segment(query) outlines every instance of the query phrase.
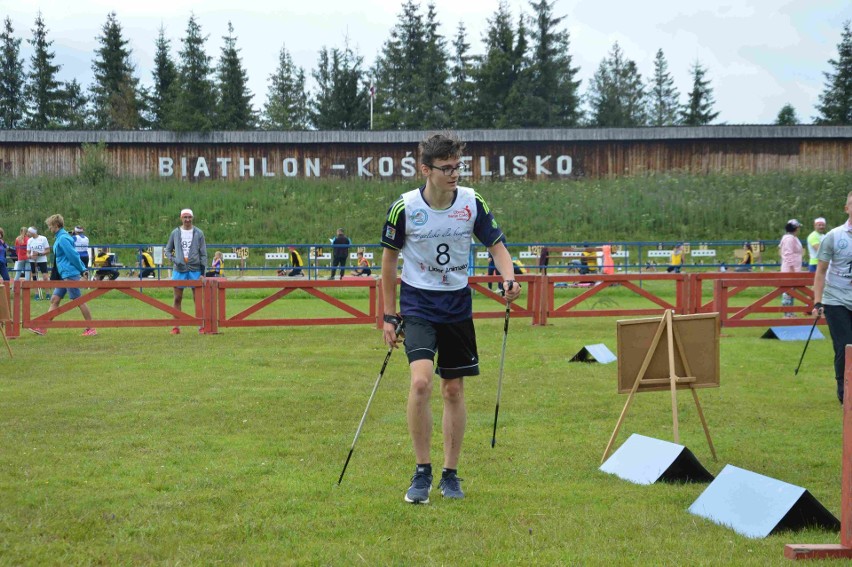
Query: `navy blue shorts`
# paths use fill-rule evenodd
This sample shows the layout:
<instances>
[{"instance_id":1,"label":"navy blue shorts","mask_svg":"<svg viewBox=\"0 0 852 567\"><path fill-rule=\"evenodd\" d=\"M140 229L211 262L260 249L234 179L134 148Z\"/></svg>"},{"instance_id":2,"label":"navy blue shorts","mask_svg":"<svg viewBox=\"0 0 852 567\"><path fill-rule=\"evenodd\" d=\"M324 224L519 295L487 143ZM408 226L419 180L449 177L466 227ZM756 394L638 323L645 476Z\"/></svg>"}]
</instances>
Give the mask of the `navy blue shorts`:
<instances>
[{"instance_id":1,"label":"navy blue shorts","mask_svg":"<svg viewBox=\"0 0 852 567\"><path fill-rule=\"evenodd\" d=\"M434 323L415 316L404 316L405 350L409 363L419 360L434 360L437 353L437 363L435 372L443 379L451 379L479 375L479 366L474 325L472 319L451 323Z\"/></svg>"}]
</instances>

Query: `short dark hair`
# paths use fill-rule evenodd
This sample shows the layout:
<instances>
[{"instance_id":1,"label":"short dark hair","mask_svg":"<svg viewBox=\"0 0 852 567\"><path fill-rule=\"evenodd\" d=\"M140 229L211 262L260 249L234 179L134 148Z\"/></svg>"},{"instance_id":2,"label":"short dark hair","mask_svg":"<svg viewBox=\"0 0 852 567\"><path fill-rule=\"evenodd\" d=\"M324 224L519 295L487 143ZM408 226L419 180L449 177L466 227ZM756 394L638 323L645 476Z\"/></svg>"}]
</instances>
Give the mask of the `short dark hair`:
<instances>
[{"instance_id":1,"label":"short dark hair","mask_svg":"<svg viewBox=\"0 0 852 567\"><path fill-rule=\"evenodd\" d=\"M455 134L450 132L443 132L430 135L419 143L418 149L420 156L420 162L428 165L439 159L447 159L455 157L460 157L465 147L465 143L459 140Z\"/></svg>"}]
</instances>

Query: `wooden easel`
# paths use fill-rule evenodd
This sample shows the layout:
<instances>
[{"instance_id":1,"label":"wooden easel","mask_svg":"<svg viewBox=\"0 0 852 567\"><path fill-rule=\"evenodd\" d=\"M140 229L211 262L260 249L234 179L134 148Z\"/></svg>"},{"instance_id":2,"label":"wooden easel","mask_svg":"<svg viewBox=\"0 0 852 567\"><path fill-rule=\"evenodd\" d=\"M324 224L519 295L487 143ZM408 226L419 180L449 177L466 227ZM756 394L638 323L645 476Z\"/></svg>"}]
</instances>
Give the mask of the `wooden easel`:
<instances>
[{"instance_id":1,"label":"wooden easel","mask_svg":"<svg viewBox=\"0 0 852 567\"><path fill-rule=\"evenodd\" d=\"M9 297L8 290L5 285L0 284L0 334L2 337L10 357L13 358L13 354L10 347L8 340L5 333L5 325L11 322Z\"/></svg>"},{"instance_id":2,"label":"wooden easel","mask_svg":"<svg viewBox=\"0 0 852 567\"><path fill-rule=\"evenodd\" d=\"M713 459L717 459L716 454L705 418L694 385L696 380L690 368L679 332L673 323L671 310L667 309L661 319L643 362L633 384L632 388L602 457L602 463L606 460L635 395L641 386L658 386L664 384L670 384L672 405L673 433L675 443L679 443L679 429L677 403L677 390L678 386L690 388L697 410ZM658 347L664 332L666 332L668 348L668 378L644 378L650 364ZM675 354L675 344L677 349L677 353L687 376L680 377L676 375Z\"/></svg>"}]
</instances>

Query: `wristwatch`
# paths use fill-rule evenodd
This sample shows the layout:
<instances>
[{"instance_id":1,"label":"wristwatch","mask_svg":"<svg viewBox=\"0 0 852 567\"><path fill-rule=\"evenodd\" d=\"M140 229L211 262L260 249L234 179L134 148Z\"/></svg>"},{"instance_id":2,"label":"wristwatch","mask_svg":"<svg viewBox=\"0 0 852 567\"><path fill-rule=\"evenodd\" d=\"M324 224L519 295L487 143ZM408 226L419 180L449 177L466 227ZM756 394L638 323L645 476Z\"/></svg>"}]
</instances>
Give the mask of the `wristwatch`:
<instances>
[{"instance_id":1,"label":"wristwatch","mask_svg":"<svg viewBox=\"0 0 852 567\"><path fill-rule=\"evenodd\" d=\"M395 315L389 314L384 314L383 319L384 322L394 325L394 327L398 327L402 320L401 318Z\"/></svg>"},{"instance_id":2,"label":"wristwatch","mask_svg":"<svg viewBox=\"0 0 852 567\"><path fill-rule=\"evenodd\" d=\"M819 302L815 302L814 305L813 309L814 309L818 310L823 308L824 307L823 303Z\"/></svg>"}]
</instances>

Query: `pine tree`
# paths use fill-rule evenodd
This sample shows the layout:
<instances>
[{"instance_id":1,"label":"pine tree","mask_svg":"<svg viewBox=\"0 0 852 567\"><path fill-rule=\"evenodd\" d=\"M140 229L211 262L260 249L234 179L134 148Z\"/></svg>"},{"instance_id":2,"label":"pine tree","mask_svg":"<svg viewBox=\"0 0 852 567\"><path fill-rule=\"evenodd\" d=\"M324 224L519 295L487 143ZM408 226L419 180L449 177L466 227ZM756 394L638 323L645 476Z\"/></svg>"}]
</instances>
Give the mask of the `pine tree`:
<instances>
[{"instance_id":1,"label":"pine tree","mask_svg":"<svg viewBox=\"0 0 852 567\"><path fill-rule=\"evenodd\" d=\"M178 89L178 78L177 69L170 53L170 41L165 36L165 30L161 25L155 45L154 68L152 72L153 88L148 103L150 111L151 128L158 130L166 128L170 121L170 113L174 112L174 104L176 93Z\"/></svg>"},{"instance_id":2,"label":"pine tree","mask_svg":"<svg viewBox=\"0 0 852 567\"><path fill-rule=\"evenodd\" d=\"M485 54L479 59L475 74L475 80L477 87L477 110L474 121L475 126L486 128L501 128L513 121L509 105L513 87L517 78L518 71L522 68L522 62L518 60L518 54L515 31L512 26L512 18L505 0L500 0L496 14L489 21L485 36Z\"/></svg>"},{"instance_id":3,"label":"pine tree","mask_svg":"<svg viewBox=\"0 0 852 567\"><path fill-rule=\"evenodd\" d=\"M0 127L7 129L12 129L21 127L24 119L26 106L24 96L24 61L20 54L20 46L22 39L14 37L14 31L11 19L7 16L4 22L4 27L0 37L0 41L2 52L0 56Z\"/></svg>"},{"instance_id":4,"label":"pine tree","mask_svg":"<svg viewBox=\"0 0 852 567\"><path fill-rule=\"evenodd\" d=\"M303 130L307 129L309 121L308 96L305 88L305 73L303 69L296 66L286 48L282 46L279 55L279 64L277 70L268 78L270 82L267 99L262 116L263 128L277 130Z\"/></svg>"},{"instance_id":5,"label":"pine tree","mask_svg":"<svg viewBox=\"0 0 852 567\"><path fill-rule=\"evenodd\" d=\"M556 30L565 17L554 17L553 12L554 1L541 0L538 2L530 1L533 12L530 36L532 40L528 84L523 92L518 93L523 96L524 120L520 125L526 127L568 127L577 125L581 116L579 93L580 81L576 79L579 68L572 66L572 58L569 53L570 39L567 30Z\"/></svg>"},{"instance_id":6,"label":"pine tree","mask_svg":"<svg viewBox=\"0 0 852 567\"><path fill-rule=\"evenodd\" d=\"M693 80L692 90L689 95L687 103L681 112L681 121L683 125L692 126L697 126L706 125L715 120L719 113L712 110L715 102L712 94L713 90L710 86L710 80L705 78L706 70L697 60L691 68L691 72Z\"/></svg>"},{"instance_id":7,"label":"pine tree","mask_svg":"<svg viewBox=\"0 0 852 567\"><path fill-rule=\"evenodd\" d=\"M452 43L453 49L453 55L451 59L450 82L449 86L450 98L452 102L450 114L450 122L454 128L460 128L469 127L473 122L476 105L476 87L472 79L472 74L474 70L474 58L469 54L470 45L466 40L467 35L464 23L459 21L456 35Z\"/></svg>"},{"instance_id":8,"label":"pine tree","mask_svg":"<svg viewBox=\"0 0 852 567\"><path fill-rule=\"evenodd\" d=\"M228 35L223 37L224 42L217 71L218 86L218 93L216 119L218 129L225 130L246 130L254 128L256 124L255 112L252 107L252 94L248 87L248 76L242 64L234 35L233 24L228 22Z\"/></svg>"},{"instance_id":9,"label":"pine tree","mask_svg":"<svg viewBox=\"0 0 852 567\"><path fill-rule=\"evenodd\" d=\"M647 123L645 104L646 95L640 74L634 61L627 59L617 41L606 59L602 60L591 82L588 95L591 113L590 120L591 125L599 127L633 127L642 126Z\"/></svg>"},{"instance_id":10,"label":"pine tree","mask_svg":"<svg viewBox=\"0 0 852 567\"><path fill-rule=\"evenodd\" d=\"M786 103L780 110L774 123L775 125L784 126L790 126L800 124L800 122L794 107L790 103Z\"/></svg>"},{"instance_id":11,"label":"pine tree","mask_svg":"<svg viewBox=\"0 0 852 567\"><path fill-rule=\"evenodd\" d=\"M668 69L668 65L662 49L658 49L654 62L654 74L648 86L649 98L649 125L658 127L678 125L681 109L679 99L679 92L675 86L674 81Z\"/></svg>"},{"instance_id":12,"label":"pine tree","mask_svg":"<svg viewBox=\"0 0 852 567\"><path fill-rule=\"evenodd\" d=\"M823 92L819 97L819 103L817 107L819 114L815 121L817 124L836 125L852 125L852 29L850 29L850 21L847 20L843 25L843 30L840 43L838 45L838 57L828 61L834 72L824 72L826 82Z\"/></svg>"},{"instance_id":13,"label":"pine tree","mask_svg":"<svg viewBox=\"0 0 852 567\"><path fill-rule=\"evenodd\" d=\"M138 85L139 81L134 75L135 68L131 60L131 53L115 12L110 12L102 29L102 35L97 39L101 46L96 50L96 57L93 63L94 82L90 89L94 126L99 129L138 129L140 125L140 108L142 104Z\"/></svg>"},{"instance_id":14,"label":"pine tree","mask_svg":"<svg viewBox=\"0 0 852 567\"><path fill-rule=\"evenodd\" d=\"M320 50L318 66L312 73L317 83L317 91L311 103L311 119L313 126L320 130L366 130L369 126L369 99L362 69L363 58L355 53L347 44L343 49L333 48L330 52L324 47Z\"/></svg>"},{"instance_id":15,"label":"pine tree","mask_svg":"<svg viewBox=\"0 0 852 567\"><path fill-rule=\"evenodd\" d=\"M216 96L212 79L211 59L205 52L204 47L207 37L203 35L194 15L190 15L185 36L182 40L183 48L179 53L178 82L175 99L174 111L170 113L167 128L178 131L193 131L208 132L214 127L215 121Z\"/></svg>"},{"instance_id":16,"label":"pine tree","mask_svg":"<svg viewBox=\"0 0 852 567\"><path fill-rule=\"evenodd\" d=\"M44 129L61 127L64 123L67 111L67 107L63 85L57 80L56 76L61 67L53 63L55 53L49 49L53 42L47 39L47 31L41 12L39 12L32 30L33 39L27 41L33 46L33 53L30 60L30 68L24 88L24 97L27 102L26 119L27 127L33 129Z\"/></svg>"}]
</instances>

